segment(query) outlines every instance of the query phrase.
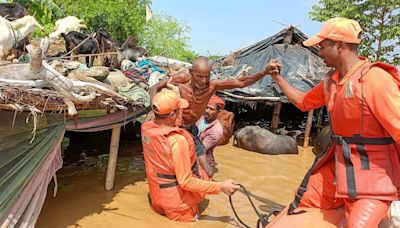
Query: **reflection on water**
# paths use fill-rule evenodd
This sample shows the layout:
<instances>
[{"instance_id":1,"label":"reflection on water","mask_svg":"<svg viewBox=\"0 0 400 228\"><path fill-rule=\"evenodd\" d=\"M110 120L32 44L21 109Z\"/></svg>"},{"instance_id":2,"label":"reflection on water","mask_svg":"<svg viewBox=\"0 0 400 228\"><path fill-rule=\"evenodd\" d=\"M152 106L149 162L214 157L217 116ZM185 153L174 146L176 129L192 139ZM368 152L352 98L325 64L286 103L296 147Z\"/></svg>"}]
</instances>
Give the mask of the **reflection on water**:
<instances>
[{"instance_id":1,"label":"reflection on water","mask_svg":"<svg viewBox=\"0 0 400 228\"><path fill-rule=\"evenodd\" d=\"M37 223L37 227L162 227L239 227L238 223L234 218L233 213L230 207L228 197L222 193L218 195L209 195L200 207L203 212L199 222L187 224L169 221L168 219L153 212L148 205L147 196L148 189L145 176L143 157L140 153L124 153L118 159L117 170L114 189L110 191L104 191L105 170L101 164L106 164L106 157L102 157L101 163L97 163L96 157L93 165L85 168L71 165L62 169L58 174L58 182L59 186L57 198L53 198L52 194L48 194L44 207ZM306 150L300 147L298 155L288 155L270 156L247 151L234 147L230 144L216 148L215 154L218 165L218 172L214 177L218 180L233 179L237 182L243 184L252 195L254 202L262 214L287 204L292 200L294 192L314 158L310 148ZM243 221L248 224L255 225L257 218L244 194L237 192L233 197L235 208ZM133 146L124 150L138 151L137 147ZM49 192L54 188L50 185Z\"/></svg>"}]
</instances>

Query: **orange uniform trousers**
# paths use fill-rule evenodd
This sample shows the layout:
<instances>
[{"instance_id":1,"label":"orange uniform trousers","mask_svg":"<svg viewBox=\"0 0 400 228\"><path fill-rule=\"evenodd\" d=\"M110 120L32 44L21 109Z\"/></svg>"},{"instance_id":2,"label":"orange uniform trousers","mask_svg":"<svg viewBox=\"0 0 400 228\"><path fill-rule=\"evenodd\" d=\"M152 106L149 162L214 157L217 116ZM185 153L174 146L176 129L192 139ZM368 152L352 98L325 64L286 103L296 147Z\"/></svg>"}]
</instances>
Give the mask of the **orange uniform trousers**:
<instances>
[{"instance_id":1,"label":"orange uniform trousers","mask_svg":"<svg viewBox=\"0 0 400 228\"><path fill-rule=\"evenodd\" d=\"M197 220L199 212L198 206L194 207L192 207L182 210L177 210L176 208L172 209L169 210L164 208L158 207L159 206L153 204L151 207L155 212L161 215L163 215L170 219L170 220L184 222L193 222Z\"/></svg>"},{"instance_id":2,"label":"orange uniform trousers","mask_svg":"<svg viewBox=\"0 0 400 228\"><path fill-rule=\"evenodd\" d=\"M362 228L377 227L382 219L385 218L387 211L390 205L390 201L384 201L372 199L361 199L339 198L336 197L335 175L335 161L332 159L317 170L311 175L307 188L307 190L303 196L299 204L299 207L303 207L327 209L332 209L344 206L347 228Z\"/></svg>"}]
</instances>

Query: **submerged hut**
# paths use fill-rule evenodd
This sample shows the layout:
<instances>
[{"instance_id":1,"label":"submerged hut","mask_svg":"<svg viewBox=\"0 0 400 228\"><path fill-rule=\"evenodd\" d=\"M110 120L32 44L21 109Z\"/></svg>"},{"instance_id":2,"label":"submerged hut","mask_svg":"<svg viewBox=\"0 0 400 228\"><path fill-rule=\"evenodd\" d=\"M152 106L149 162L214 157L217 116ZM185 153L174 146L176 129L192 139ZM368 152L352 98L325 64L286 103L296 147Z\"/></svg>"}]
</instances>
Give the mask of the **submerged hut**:
<instances>
[{"instance_id":1,"label":"submerged hut","mask_svg":"<svg viewBox=\"0 0 400 228\"><path fill-rule=\"evenodd\" d=\"M286 28L274 35L247 47L236 51L231 54L216 61L213 78L226 80L233 77L240 77L258 72L262 70L270 59L279 59L283 66L281 73L291 85L303 91L308 91L323 79L328 70L322 60L318 55L318 49L315 47L306 47L302 44L308 37L297 28L291 26ZM271 129L274 133L278 127L280 111L282 103L288 103L287 99L279 88L270 77L265 77L253 85L243 88L238 88L230 90L222 91L218 94L225 99L232 102L251 103L256 102L274 106L271 125ZM307 125L305 135L305 146L308 146L309 134L312 122L313 110L308 113Z\"/></svg>"}]
</instances>

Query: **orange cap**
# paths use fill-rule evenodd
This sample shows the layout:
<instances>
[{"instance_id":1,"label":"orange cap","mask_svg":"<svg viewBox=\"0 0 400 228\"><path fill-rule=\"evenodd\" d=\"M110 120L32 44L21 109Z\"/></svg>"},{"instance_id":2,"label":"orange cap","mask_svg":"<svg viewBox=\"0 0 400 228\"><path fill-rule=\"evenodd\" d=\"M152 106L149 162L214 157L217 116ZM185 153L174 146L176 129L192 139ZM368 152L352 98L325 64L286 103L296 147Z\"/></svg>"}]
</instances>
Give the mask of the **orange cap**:
<instances>
[{"instance_id":1,"label":"orange cap","mask_svg":"<svg viewBox=\"0 0 400 228\"><path fill-rule=\"evenodd\" d=\"M186 99L181 99L177 93L171 90L169 90L165 89L156 94L153 99L152 110L153 108L154 113L159 114L159 115L168 114L177 109L182 108L186 108L190 105Z\"/></svg>"},{"instance_id":2,"label":"orange cap","mask_svg":"<svg viewBox=\"0 0 400 228\"><path fill-rule=\"evenodd\" d=\"M208 103L209 104L213 105L217 105L221 108L219 109L224 109L225 105L225 103L223 99L218 96L214 95L210 98L210 99Z\"/></svg>"},{"instance_id":3,"label":"orange cap","mask_svg":"<svg viewBox=\"0 0 400 228\"><path fill-rule=\"evenodd\" d=\"M335 41L342 41L348 43L358 44L362 41L358 37L362 30L358 22L354 20L340 17L335 17L337 18L332 18L325 22L319 33L315 36L310 38L302 43L306 46L312 46L317 45L325 39L329 39Z\"/></svg>"}]
</instances>

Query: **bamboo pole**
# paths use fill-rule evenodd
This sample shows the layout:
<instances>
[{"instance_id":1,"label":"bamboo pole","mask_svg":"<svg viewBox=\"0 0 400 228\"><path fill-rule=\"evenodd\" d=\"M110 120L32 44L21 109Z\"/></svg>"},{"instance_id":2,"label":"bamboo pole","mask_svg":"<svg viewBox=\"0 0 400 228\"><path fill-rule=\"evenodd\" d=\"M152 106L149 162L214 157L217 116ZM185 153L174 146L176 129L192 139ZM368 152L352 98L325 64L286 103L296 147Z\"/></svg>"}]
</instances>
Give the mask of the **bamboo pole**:
<instances>
[{"instance_id":1,"label":"bamboo pole","mask_svg":"<svg viewBox=\"0 0 400 228\"><path fill-rule=\"evenodd\" d=\"M276 133L276 131L278 128L280 117L280 112L282 104L281 102L276 102L274 103L272 119L271 124L271 132Z\"/></svg>"},{"instance_id":2,"label":"bamboo pole","mask_svg":"<svg viewBox=\"0 0 400 228\"><path fill-rule=\"evenodd\" d=\"M108 53L103 53L87 54L82 54L66 56L56 57L48 57L47 59L51 60L62 59L68 59L72 57L76 58L83 57L91 57L95 56L112 55L116 55L119 53L117 52L106 52Z\"/></svg>"},{"instance_id":3,"label":"bamboo pole","mask_svg":"<svg viewBox=\"0 0 400 228\"><path fill-rule=\"evenodd\" d=\"M303 147L306 148L308 147L309 143L310 133L312 125L312 121L313 115L314 110L310 110L308 113L306 124L305 134Z\"/></svg>"},{"instance_id":4,"label":"bamboo pole","mask_svg":"<svg viewBox=\"0 0 400 228\"><path fill-rule=\"evenodd\" d=\"M108 164L106 177L105 188L106 190L110 190L113 188L115 175L116 165L118 154L119 145L121 128L120 126L118 127L114 127L112 130L111 140L110 144L110 148Z\"/></svg>"},{"instance_id":5,"label":"bamboo pole","mask_svg":"<svg viewBox=\"0 0 400 228\"><path fill-rule=\"evenodd\" d=\"M278 97L247 97L239 95L234 94L229 92L223 91L219 91L217 92L222 93L229 96L240 99L254 101L268 100L269 101L278 101L281 99Z\"/></svg>"}]
</instances>

